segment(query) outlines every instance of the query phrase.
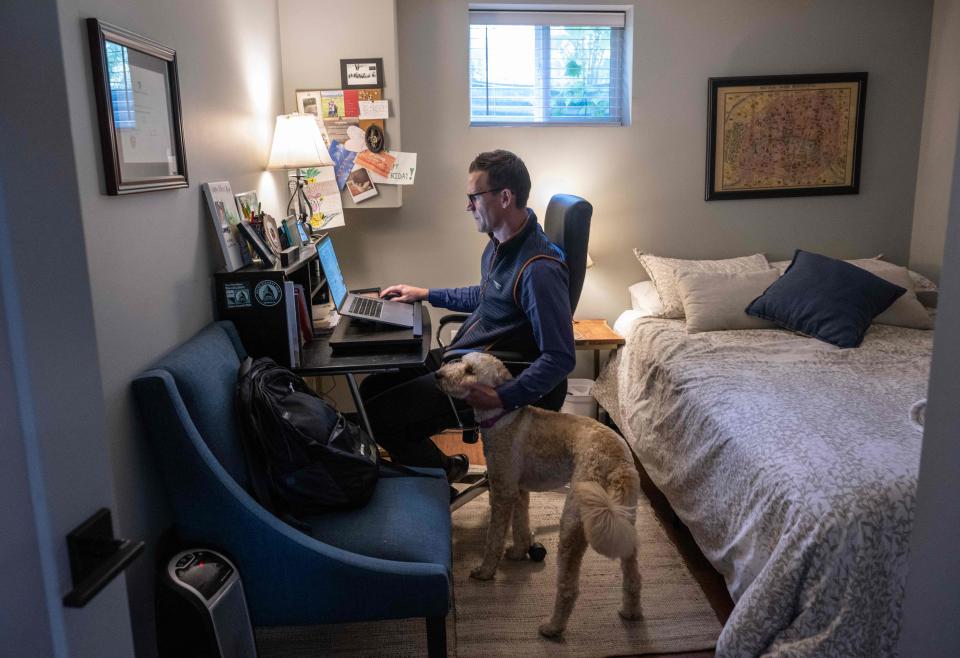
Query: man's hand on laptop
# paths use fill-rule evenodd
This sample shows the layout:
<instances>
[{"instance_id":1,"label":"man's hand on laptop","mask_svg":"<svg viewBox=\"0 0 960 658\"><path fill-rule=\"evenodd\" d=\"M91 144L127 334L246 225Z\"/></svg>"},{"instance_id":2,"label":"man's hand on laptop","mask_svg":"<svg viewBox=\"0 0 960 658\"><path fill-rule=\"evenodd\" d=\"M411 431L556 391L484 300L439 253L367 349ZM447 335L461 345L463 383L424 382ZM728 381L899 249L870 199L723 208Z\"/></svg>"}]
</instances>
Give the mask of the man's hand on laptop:
<instances>
[{"instance_id":1,"label":"man's hand on laptop","mask_svg":"<svg viewBox=\"0 0 960 658\"><path fill-rule=\"evenodd\" d=\"M384 288L379 295L383 299L388 299L392 301L405 302L409 302L420 301L426 299L428 295L428 289L415 287L403 284L397 284Z\"/></svg>"}]
</instances>

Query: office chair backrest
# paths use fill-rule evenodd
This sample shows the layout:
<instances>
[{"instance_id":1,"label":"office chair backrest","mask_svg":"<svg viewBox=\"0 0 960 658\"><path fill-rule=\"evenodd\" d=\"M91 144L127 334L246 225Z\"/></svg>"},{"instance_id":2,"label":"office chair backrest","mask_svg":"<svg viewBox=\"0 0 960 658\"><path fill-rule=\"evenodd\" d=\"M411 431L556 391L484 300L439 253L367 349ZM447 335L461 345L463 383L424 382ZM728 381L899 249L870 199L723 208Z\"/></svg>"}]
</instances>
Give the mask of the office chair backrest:
<instances>
[{"instance_id":1,"label":"office chair backrest","mask_svg":"<svg viewBox=\"0 0 960 658\"><path fill-rule=\"evenodd\" d=\"M550 198L544 219L544 231L549 239L565 251L568 271L571 314L576 309L582 289L585 276L590 225L593 207L590 203L576 195L558 194Z\"/></svg>"}]
</instances>

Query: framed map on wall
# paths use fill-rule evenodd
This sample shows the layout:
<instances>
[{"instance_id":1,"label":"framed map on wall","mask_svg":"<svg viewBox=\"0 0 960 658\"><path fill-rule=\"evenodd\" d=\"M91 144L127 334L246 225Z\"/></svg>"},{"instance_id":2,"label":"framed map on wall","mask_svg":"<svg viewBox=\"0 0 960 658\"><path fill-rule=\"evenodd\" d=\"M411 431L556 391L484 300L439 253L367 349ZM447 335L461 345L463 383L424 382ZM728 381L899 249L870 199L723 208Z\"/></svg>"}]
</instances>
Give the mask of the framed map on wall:
<instances>
[{"instance_id":1,"label":"framed map on wall","mask_svg":"<svg viewBox=\"0 0 960 658\"><path fill-rule=\"evenodd\" d=\"M711 200L858 193L867 73L850 73L709 78L706 200Z\"/></svg>"}]
</instances>

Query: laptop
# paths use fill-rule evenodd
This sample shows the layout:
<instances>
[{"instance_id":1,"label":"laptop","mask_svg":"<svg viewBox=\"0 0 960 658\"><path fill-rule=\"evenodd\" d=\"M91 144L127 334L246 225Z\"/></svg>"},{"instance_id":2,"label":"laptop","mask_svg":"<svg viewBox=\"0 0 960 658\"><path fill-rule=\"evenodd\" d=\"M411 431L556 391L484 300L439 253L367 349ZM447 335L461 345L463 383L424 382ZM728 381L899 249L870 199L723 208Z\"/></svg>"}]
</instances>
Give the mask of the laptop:
<instances>
[{"instance_id":1,"label":"laptop","mask_svg":"<svg viewBox=\"0 0 960 658\"><path fill-rule=\"evenodd\" d=\"M400 327L413 328L415 323L414 304L377 299L348 292L333 246L331 237L328 235L319 241L316 247L320 263L326 278L331 297L337 311L341 315Z\"/></svg>"}]
</instances>

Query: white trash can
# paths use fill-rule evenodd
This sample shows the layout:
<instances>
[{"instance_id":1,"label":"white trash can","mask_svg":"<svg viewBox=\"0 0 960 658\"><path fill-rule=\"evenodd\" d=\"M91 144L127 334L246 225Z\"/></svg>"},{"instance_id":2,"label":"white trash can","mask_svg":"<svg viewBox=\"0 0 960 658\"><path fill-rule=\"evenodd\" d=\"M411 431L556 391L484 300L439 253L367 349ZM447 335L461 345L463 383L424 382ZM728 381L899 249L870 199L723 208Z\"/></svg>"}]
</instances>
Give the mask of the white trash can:
<instances>
[{"instance_id":1,"label":"white trash can","mask_svg":"<svg viewBox=\"0 0 960 658\"><path fill-rule=\"evenodd\" d=\"M594 382L592 379L580 379L572 378L568 380L568 388L564 403L560 412L596 418L597 416L598 406L596 401L592 395L592 389Z\"/></svg>"}]
</instances>

